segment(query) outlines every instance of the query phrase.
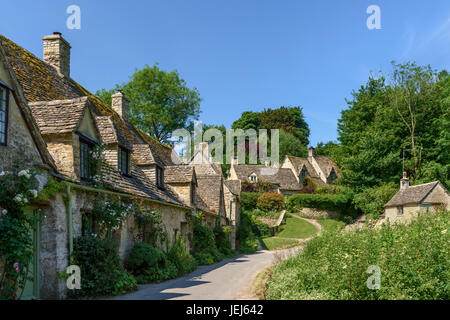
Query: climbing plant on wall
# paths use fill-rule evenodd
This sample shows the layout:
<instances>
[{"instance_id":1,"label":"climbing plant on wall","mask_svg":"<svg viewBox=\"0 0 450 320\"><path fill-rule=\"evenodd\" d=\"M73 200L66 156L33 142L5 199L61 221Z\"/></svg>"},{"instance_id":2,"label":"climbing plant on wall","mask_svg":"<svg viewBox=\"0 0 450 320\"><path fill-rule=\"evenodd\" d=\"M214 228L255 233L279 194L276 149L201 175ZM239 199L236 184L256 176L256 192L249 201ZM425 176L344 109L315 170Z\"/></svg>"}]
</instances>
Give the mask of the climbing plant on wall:
<instances>
[{"instance_id":1,"label":"climbing plant on wall","mask_svg":"<svg viewBox=\"0 0 450 320\"><path fill-rule=\"evenodd\" d=\"M32 232L35 221L34 216L25 213L25 207L34 199L39 195L37 189L39 184L36 178L36 171L31 169L27 170L17 170L13 172L0 171L0 299L11 299L20 298L28 278L28 267L31 261L33 253Z\"/></svg>"}]
</instances>

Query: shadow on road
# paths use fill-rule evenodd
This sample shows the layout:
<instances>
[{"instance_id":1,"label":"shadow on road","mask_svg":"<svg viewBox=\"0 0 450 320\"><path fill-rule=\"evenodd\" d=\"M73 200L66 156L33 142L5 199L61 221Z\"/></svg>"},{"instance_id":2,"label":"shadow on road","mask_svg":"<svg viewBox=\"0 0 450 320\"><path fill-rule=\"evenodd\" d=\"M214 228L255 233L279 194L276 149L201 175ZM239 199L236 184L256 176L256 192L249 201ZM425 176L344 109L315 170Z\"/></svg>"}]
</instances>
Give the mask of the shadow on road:
<instances>
[{"instance_id":1,"label":"shadow on road","mask_svg":"<svg viewBox=\"0 0 450 320\"><path fill-rule=\"evenodd\" d=\"M191 273L182 277L155 284L151 284L139 285L138 291L121 296L112 297L108 299L121 300L165 300L183 296L187 296L190 294L171 292L162 292L169 289L179 289L193 287L211 282L198 280L201 276L214 270L219 269L225 265L236 264L246 262L248 261L246 253L232 258L228 258L214 264L201 266ZM262 254L262 251L257 251L251 255L255 255Z\"/></svg>"}]
</instances>

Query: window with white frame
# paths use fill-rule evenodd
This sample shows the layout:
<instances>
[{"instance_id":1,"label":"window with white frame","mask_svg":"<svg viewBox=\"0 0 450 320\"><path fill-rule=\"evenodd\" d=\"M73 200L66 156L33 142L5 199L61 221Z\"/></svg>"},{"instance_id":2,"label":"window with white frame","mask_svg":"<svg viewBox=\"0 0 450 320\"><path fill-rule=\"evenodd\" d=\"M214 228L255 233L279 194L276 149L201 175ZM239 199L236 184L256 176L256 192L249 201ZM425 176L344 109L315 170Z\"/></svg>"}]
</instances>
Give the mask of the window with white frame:
<instances>
[{"instance_id":1,"label":"window with white frame","mask_svg":"<svg viewBox=\"0 0 450 320\"><path fill-rule=\"evenodd\" d=\"M250 176L250 180L252 183L257 182L257 175L254 173L253 172Z\"/></svg>"}]
</instances>

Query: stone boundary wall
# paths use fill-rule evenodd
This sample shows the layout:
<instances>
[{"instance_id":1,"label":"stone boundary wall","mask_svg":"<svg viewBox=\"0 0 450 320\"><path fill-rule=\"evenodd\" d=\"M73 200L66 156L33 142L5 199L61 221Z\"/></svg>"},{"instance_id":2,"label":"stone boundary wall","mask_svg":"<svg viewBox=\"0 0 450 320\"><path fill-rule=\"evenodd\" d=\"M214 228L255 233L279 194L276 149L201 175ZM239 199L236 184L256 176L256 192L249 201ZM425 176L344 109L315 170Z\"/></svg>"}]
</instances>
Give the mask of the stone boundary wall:
<instances>
[{"instance_id":1,"label":"stone boundary wall","mask_svg":"<svg viewBox=\"0 0 450 320\"><path fill-rule=\"evenodd\" d=\"M321 210L313 208L304 208L299 212L301 216L308 218L335 218L339 217L339 213L334 211L326 210Z\"/></svg>"}]
</instances>

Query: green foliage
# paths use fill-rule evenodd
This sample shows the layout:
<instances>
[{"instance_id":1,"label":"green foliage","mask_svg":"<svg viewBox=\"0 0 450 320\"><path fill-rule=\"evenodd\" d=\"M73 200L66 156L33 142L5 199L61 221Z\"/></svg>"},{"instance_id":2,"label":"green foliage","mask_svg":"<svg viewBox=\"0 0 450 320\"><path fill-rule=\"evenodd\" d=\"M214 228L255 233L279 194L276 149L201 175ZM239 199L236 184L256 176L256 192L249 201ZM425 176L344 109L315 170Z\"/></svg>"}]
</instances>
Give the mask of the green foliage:
<instances>
[{"instance_id":1,"label":"green foliage","mask_svg":"<svg viewBox=\"0 0 450 320\"><path fill-rule=\"evenodd\" d=\"M364 213L370 218L376 219L379 215L383 213L385 209L385 205L394 195L398 191L399 187L397 183L391 182L393 183L388 183L375 187L365 188L354 196L353 202L355 207L360 210Z\"/></svg>"},{"instance_id":2,"label":"green foliage","mask_svg":"<svg viewBox=\"0 0 450 320\"><path fill-rule=\"evenodd\" d=\"M197 268L197 264L195 259L193 257L187 250L184 242L181 237L177 236L174 240L167 253L168 258L176 267L178 271L178 276L181 276L185 274L189 273L193 271Z\"/></svg>"},{"instance_id":3,"label":"green foliage","mask_svg":"<svg viewBox=\"0 0 450 320\"><path fill-rule=\"evenodd\" d=\"M257 206L257 201L260 195L260 193L248 192L242 192L241 195L241 210L244 211L250 211L256 208Z\"/></svg>"},{"instance_id":4,"label":"green foliage","mask_svg":"<svg viewBox=\"0 0 450 320\"><path fill-rule=\"evenodd\" d=\"M407 225L390 226L386 225L379 229L366 228L362 231L350 232L325 232L321 237L317 237L307 243L301 254L281 262L274 268L272 277L267 283L266 299L291 299L295 300L330 299L362 300L383 299L394 300L399 299L414 300L419 299L448 300L450 296L449 283L450 261L447 256L450 251L449 224L450 212L440 212L423 214ZM368 289L367 282L370 275L366 271L370 265L379 266L381 273L381 288L377 290Z\"/></svg>"},{"instance_id":5,"label":"green foliage","mask_svg":"<svg viewBox=\"0 0 450 320\"><path fill-rule=\"evenodd\" d=\"M194 230L192 248L191 252L194 257L199 265L212 264L212 263L221 261L223 259L223 255L218 249L216 245L216 241L214 233L211 229L203 225L202 222L201 217L195 219L194 224Z\"/></svg>"},{"instance_id":6,"label":"green foliage","mask_svg":"<svg viewBox=\"0 0 450 320\"><path fill-rule=\"evenodd\" d=\"M126 293L137 289L137 284L136 279L125 271L121 264L117 251L117 247L116 243L109 239L103 239L91 236L85 236L75 239L72 264L79 265L81 272L81 290L70 290L68 294L72 297L91 297L105 295L117 295Z\"/></svg>"},{"instance_id":7,"label":"green foliage","mask_svg":"<svg viewBox=\"0 0 450 320\"><path fill-rule=\"evenodd\" d=\"M347 192L334 193L306 194L295 194L288 197L286 201L286 205L288 209L291 212L299 211L302 208L314 208L324 210L337 211L343 215L355 217L358 213L355 209L352 204L353 194L349 189Z\"/></svg>"},{"instance_id":8,"label":"green foliage","mask_svg":"<svg viewBox=\"0 0 450 320\"><path fill-rule=\"evenodd\" d=\"M254 217L251 217L252 221L252 231L255 236L260 237L267 237L272 235L270 229L269 225L263 222L258 220Z\"/></svg>"},{"instance_id":9,"label":"green foliage","mask_svg":"<svg viewBox=\"0 0 450 320\"><path fill-rule=\"evenodd\" d=\"M45 186L43 190L41 190L41 191L36 199L36 201L42 201L51 199L55 197L58 193L62 193L66 191L66 187L65 183L61 181L62 182L56 181L53 177L49 177Z\"/></svg>"},{"instance_id":10,"label":"green foliage","mask_svg":"<svg viewBox=\"0 0 450 320\"><path fill-rule=\"evenodd\" d=\"M219 225L216 225L214 232L216 246L220 253L221 253L226 257L232 257L233 253L231 247L230 236L231 232L231 228L228 226L223 227Z\"/></svg>"},{"instance_id":11,"label":"green foliage","mask_svg":"<svg viewBox=\"0 0 450 320\"><path fill-rule=\"evenodd\" d=\"M143 242L137 242L134 246L128 257L126 264L126 269L135 276L139 284L142 284L150 282L158 282L177 277L179 273L177 267L166 255L163 251L152 246L151 244ZM173 252L171 256L175 256Z\"/></svg>"},{"instance_id":12,"label":"green foliage","mask_svg":"<svg viewBox=\"0 0 450 320\"><path fill-rule=\"evenodd\" d=\"M121 227L122 223L127 217L127 216L135 211L135 204L131 202L123 201L119 199L111 198L107 199L96 199L93 207L92 211L85 213L84 218L84 222L85 226L89 226L88 217L93 219L90 221L94 221L99 227L98 234L103 236L106 235L111 236L113 231L117 230ZM88 233L93 233L93 229L91 225L91 230L88 230Z\"/></svg>"},{"instance_id":13,"label":"green foliage","mask_svg":"<svg viewBox=\"0 0 450 320\"><path fill-rule=\"evenodd\" d=\"M334 219L327 218L323 218L321 219L317 219L317 220L320 224L325 232L327 231L336 230L342 230L345 226L346 224L342 221Z\"/></svg>"},{"instance_id":14,"label":"green foliage","mask_svg":"<svg viewBox=\"0 0 450 320\"><path fill-rule=\"evenodd\" d=\"M287 155L299 157L307 157L308 153L306 145L298 138L293 134L289 132L283 131L285 130L280 130L279 135L279 156L280 162L284 160Z\"/></svg>"},{"instance_id":15,"label":"green foliage","mask_svg":"<svg viewBox=\"0 0 450 320\"><path fill-rule=\"evenodd\" d=\"M263 180L258 180L258 181L254 183L247 181L242 181L241 186L242 193L243 192L257 192L259 193L264 192L268 192L274 189L275 185L269 182L261 181Z\"/></svg>"},{"instance_id":16,"label":"green foliage","mask_svg":"<svg viewBox=\"0 0 450 320\"><path fill-rule=\"evenodd\" d=\"M189 88L177 71L168 72L159 69L158 63L151 67L147 65L142 70L136 70L134 74L130 77L130 81L115 88L122 91L129 100L131 112L130 118L132 123L141 130L149 134L161 142L167 142L174 130L181 128L187 128L191 120L198 119L200 112L200 105L201 99L198 90ZM95 93L106 102L110 102L112 91L102 90Z\"/></svg>"},{"instance_id":17,"label":"green foliage","mask_svg":"<svg viewBox=\"0 0 450 320\"><path fill-rule=\"evenodd\" d=\"M246 111L242 113L240 118L233 122L232 127L232 129L241 129L245 131L249 129L259 130L260 126L259 117L259 112Z\"/></svg>"},{"instance_id":18,"label":"green foliage","mask_svg":"<svg viewBox=\"0 0 450 320\"><path fill-rule=\"evenodd\" d=\"M274 192L265 192L260 195L257 200L257 208L263 211L268 211L266 212L275 211L273 212L279 211L284 209L285 204L284 200L284 196L282 194Z\"/></svg>"},{"instance_id":19,"label":"green foliage","mask_svg":"<svg viewBox=\"0 0 450 320\"><path fill-rule=\"evenodd\" d=\"M410 62L402 65L393 63L393 69L389 77L369 78L368 82L357 91L352 92L353 98L347 102L349 107L342 111L338 124L340 146L332 149L333 158L337 161L343 172L343 183L356 189L379 186L383 183L396 182L401 178L403 149L417 148L405 151L405 168L414 185L418 181L430 181L437 178L446 184L449 179L448 156L448 135L450 122L449 109L450 78L447 72L441 72L439 75L428 66L422 67Z\"/></svg>"},{"instance_id":20,"label":"green foliage","mask_svg":"<svg viewBox=\"0 0 450 320\"><path fill-rule=\"evenodd\" d=\"M250 215L246 212L242 210L240 217L240 222L237 229L237 249L242 253L254 253L258 248L258 241L256 236L252 230L253 221Z\"/></svg>"},{"instance_id":21,"label":"green foliage","mask_svg":"<svg viewBox=\"0 0 450 320\"><path fill-rule=\"evenodd\" d=\"M36 177L36 171L31 169L18 171L18 167L15 172L0 172L0 299L11 299L20 298L26 282L29 277L28 271L33 252L31 231L33 230L35 219L34 215L26 214L24 210L26 206L38 196L37 188L38 184Z\"/></svg>"}]
</instances>

